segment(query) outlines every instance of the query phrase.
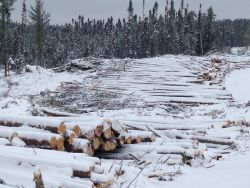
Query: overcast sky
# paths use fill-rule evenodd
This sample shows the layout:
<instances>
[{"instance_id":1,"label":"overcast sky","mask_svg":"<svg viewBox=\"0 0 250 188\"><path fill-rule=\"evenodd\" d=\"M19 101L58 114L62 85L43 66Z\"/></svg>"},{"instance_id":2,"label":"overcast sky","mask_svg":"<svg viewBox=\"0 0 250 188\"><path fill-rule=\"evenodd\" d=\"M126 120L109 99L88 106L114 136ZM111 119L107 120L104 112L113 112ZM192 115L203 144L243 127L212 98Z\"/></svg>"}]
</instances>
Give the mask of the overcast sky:
<instances>
[{"instance_id":1,"label":"overcast sky","mask_svg":"<svg viewBox=\"0 0 250 188\"><path fill-rule=\"evenodd\" d=\"M77 18L79 14L86 17L102 19L112 16L115 18L127 16L127 9L129 0L44 0L46 9L50 12L51 16L51 23L62 24L66 22L70 22L71 18ZM190 9L197 11L200 3L202 3L204 11L205 10L212 5L218 18L220 19L227 18L250 18L250 0L185 0L185 3L188 3L190 5ZM21 9L22 0L17 0L14 11L12 17L15 20L20 21ZM137 14L140 15L142 14L142 0L133 0L134 6ZM146 5L147 9L151 8L156 0L146 0ZM166 0L157 0L160 5L160 10L163 12ZM34 3L34 0L26 0L29 9L30 9L30 5ZM175 1L179 6L180 0Z\"/></svg>"}]
</instances>

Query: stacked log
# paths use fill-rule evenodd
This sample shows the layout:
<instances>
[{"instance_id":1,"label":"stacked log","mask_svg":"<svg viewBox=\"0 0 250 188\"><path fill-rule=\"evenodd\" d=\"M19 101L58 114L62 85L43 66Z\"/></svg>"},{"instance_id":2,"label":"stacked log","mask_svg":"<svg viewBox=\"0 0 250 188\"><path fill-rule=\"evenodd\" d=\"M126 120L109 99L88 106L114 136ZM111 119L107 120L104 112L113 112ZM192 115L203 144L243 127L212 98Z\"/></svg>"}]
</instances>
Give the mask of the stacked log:
<instances>
[{"instance_id":1,"label":"stacked log","mask_svg":"<svg viewBox=\"0 0 250 188\"><path fill-rule=\"evenodd\" d=\"M156 138L154 134L152 132L144 131L133 130L129 130L129 131L124 132L119 136L121 137L125 137L125 143L128 144L140 144L142 142L154 142Z\"/></svg>"},{"instance_id":2,"label":"stacked log","mask_svg":"<svg viewBox=\"0 0 250 188\"><path fill-rule=\"evenodd\" d=\"M48 132L41 132L22 130L17 128L0 126L0 138L5 138L9 139L12 143L15 142L14 146L15 146L19 145L16 143L19 142L19 144L25 143L25 147L26 146L42 148L53 149L64 150L64 144L63 146L64 139L61 135ZM24 144L22 145L23 147L24 145Z\"/></svg>"},{"instance_id":3,"label":"stacked log","mask_svg":"<svg viewBox=\"0 0 250 188\"><path fill-rule=\"evenodd\" d=\"M142 131L128 130L121 125L118 120L107 120L103 119L96 121L92 121L93 118L75 117L50 117L8 116L0 116L0 138L4 138L12 141L10 145L26 147L33 147L46 149L63 150L70 152L74 152L85 153L91 156L93 156L95 152L111 152L124 145L125 144L138 144L142 142L155 142L155 137L152 132Z\"/></svg>"},{"instance_id":4,"label":"stacked log","mask_svg":"<svg viewBox=\"0 0 250 188\"><path fill-rule=\"evenodd\" d=\"M20 127L24 125L26 126L33 127L40 129L47 130L53 133L65 134L66 128L63 122L59 120L46 118L40 117L22 116L13 116L1 115L0 118L0 124L1 126L14 127Z\"/></svg>"},{"instance_id":5,"label":"stacked log","mask_svg":"<svg viewBox=\"0 0 250 188\"><path fill-rule=\"evenodd\" d=\"M152 132L144 131L128 130L120 124L118 120L111 120L101 119L94 121L91 119L80 117L45 117L13 116L6 116L0 115L0 157L2 162L12 161L14 165L27 164L33 167L43 165L55 168L62 168L72 169L71 177L87 178L92 182L92 186L86 187L106 187L112 185L115 179L115 174L111 175L105 174L103 169L100 165L100 160L92 156L96 153L111 153L117 151L118 148L122 148L126 144L139 144L143 142L154 142L156 138ZM35 171L34 176L35 182L37 186L41 184L40 180L44 179L44 183L55 187L69 187L69 185L76 187L82 187L75 180L73 184L71 180L51 178L46 177L39 171Z\"/></svg>"},{"instance_id":6,"label":"stacked log","mask_svg":"<svg viewBox=\"0 0 250 188\"><path fill-rule=\"evenodd\" d=\"M142 131L128 131L120 124L118 120L104 120L100 123L88 121L85 122L79 117L72 118L68 117L67 118L63 118L60 120L66 120L65 124L66 128L74 131L76 136L82 139L86 139L90 141L93 150L97 152L112 152L117 148L122 146L125 144L138 144L142 142L155 142L155 137L152 132ZM80 131L75 132L72 128L78 126ZM78 122L73 122L77 120Z\"/></svg>"}]
</instances>

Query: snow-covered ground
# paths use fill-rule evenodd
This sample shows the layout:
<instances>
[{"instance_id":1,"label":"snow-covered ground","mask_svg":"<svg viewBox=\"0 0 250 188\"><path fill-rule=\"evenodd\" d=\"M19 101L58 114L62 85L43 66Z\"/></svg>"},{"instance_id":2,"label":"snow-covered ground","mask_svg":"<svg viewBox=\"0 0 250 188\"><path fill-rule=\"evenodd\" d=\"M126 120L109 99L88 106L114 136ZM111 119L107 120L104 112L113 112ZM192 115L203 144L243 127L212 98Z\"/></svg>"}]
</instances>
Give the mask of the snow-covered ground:
<instances>
[{"instance_id":1,"label":"snow-covered ground","mask_svg":"<svg viewBox=\"0 0 250 188\"><path fill-rule=\"evenodd\" d=\"M225 84L226 88L231 92L235 100L240 103L247 103L249 100L250 102L250 83L249 85L250 80L250 76L249 75L250 71L249 69L245 69L243 70L238 70L231 73L226 79Z\"/></svg>"},{"instance_id":2,"label":"snow-covered ground","mask_svg":"<svg viewBox=\"0 0 250 188\"><path fill-rule=\"evenodd\" d=\"M4 78L2 71L0 74L0 97L1 99L0 104L1 114L8 114L25 115L30 115L30 112L28 110L31 106L29 99L30 97L38 95L43 91L49 90L56 91L57 87L63 82L82 81L85 75L81 74L73 74L62 72L64 73L54 73L53 71L34 66L28 66L29 72L25 72L17 75L12 72L10 77Z\"/></svg>"},{"instance_id":3,"label":"snow-covered ground","mask_svg":"<svg viewBox=\"0 0 250 188\"><path fill-rule=\"evenodd\" d=\"M0 114L21 115L31 115L32 99L37 97L42 98L41 92L48 90L52 92L60 92L62 83L76 83L89 85L85 89L96 87L100 90L118 94L115 98L105 98L112 104L123 104L123 107L115 109L96 109L85 116L94 117L98 116L116 118L126 125L132 125L142 128L149 126L153 128L160 127L169 127L170 130L162 133L176 133L176 127L192 127L204 129L213 136L229 136L237 142L237 150L231 150L218 161L210 161L210 156L216 152L204 150L206 162L201 164L195 164L191 167L186 165L172 166L164 165L160 168L154 163L145 169L145 171L158 169L168 172L175 172L180 171L181 175L173 178L174 181L160 181L154 178L148 178L144 175L149 172L142 172L130 187L166 187L177 188L190 187L194 188L207 187L234 188L236 187L245 188L249 187L248 173L250 168L249 133L244 128L245 133L240 136L234 132L226 131L220 129L225 120L238 120L245 119L250 122L250 108L248 104L250 97L250 88L249 84L250 78L250 56L237 54L231 55L215 55L203 57L179 56L168 56L130 61L123 63L116 61L105 61L96 72L87 71L80 73L55 73L51 70L34 67L28 67L32 72L25 72L20 75L11 74L9 78L4 78L1 71L0 76ZM121 181L129 182L141 171L128 162L127 169L129 173L120 178L119 182L113 186L120 186ZM211 58L217 58L224 61L220 64L211 64ZM5 169L8 165L0 166L0 181ZM160 147L162 140L157 140L151 147ZM211 80L204 78L203 73L208 73L214 78ZM102 162L109 168L112 164L112 160ZM92 99L87 98L85 102L89 105ZM71 105L80 105L78 100ZM28 178L29 184L32 179Z\"/></svg>"}]
</instances>

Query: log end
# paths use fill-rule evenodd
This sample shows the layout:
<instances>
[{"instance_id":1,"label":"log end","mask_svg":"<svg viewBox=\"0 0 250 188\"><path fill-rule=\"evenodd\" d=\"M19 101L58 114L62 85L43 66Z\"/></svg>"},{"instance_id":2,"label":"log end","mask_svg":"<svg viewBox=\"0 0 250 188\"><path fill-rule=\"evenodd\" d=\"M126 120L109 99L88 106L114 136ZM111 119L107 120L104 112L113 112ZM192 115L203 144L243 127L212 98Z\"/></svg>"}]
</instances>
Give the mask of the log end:
<instances>
[{"instance_id":1,"label":"log end","mask_svg":"<svg viewBox=\"0 0 250 188\"><path fill-rule=\"evenodd\" d=\"M58 145L56 137L53 136L50 140L50 146L54 149L58 148L57 147L57 143Z\"/></svg>"},{"instance_id":2,"label":"log end","mask_svg":"<svg viewBox=\"0 0 250 188\"><path fill-rule=\"evenodd\" d=\"M60 126L59 124L57 131L59 134L65 134L66 130L66 127L63 121L61 124L60 122Z\"/></svg>"},{"instance_id":3,"label":"log end","mask_svg":"<svg viewBox=\"0 0 250 188\"><path fill-rule=\"evenodd\" d=\"M73 132L78 136L80 136L82 131L81 130L80 126L78 125L77 125L73 128Z\"/></svg>"},{"instance_id":4,"label":"log end","mask_svg":"<svg viewBox=\"0 0 250 188\"><path fill-rule=\"evenodd\" d=\"M60 151L64 151L65 150L64 145L64 139L63 138L59 138L57 141L57 149Z\"/></svg>"}]
</instances>

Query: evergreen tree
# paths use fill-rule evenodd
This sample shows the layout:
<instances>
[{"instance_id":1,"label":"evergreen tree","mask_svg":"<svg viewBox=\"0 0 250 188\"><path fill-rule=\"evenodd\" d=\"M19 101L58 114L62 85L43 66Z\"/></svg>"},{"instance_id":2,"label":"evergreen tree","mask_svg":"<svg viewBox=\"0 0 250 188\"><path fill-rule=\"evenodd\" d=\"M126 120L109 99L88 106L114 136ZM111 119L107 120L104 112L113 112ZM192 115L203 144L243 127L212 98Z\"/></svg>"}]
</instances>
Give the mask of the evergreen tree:
<instances>
[{"instance_id":1,"label":"evergreen tree","mask_svg":"<svg viewBox=\"0 0 250 188\"><path fill-rule=\"evenodd\" d=\"M213 11L212 7L210 7L207 12L207 15L205 20L204 29L203 47L203 52L206 53L212 49L215 38L215 30L214 25L215 15Z\"/></svg>"},{"instance_id":2,"label":"evergreen tree","mask_svg":"<svg viewBox=\"0 0 250 188\"><path fill-rule=\"evenodd\" d=\"M10 35L9 27L10 21L10 15L12 10L13 10L12 8L15 2L15 0L0 0L0 40L0 46L1 44L0 53L0 60L4 63L5 71L5 76L8 76L9 72L9 64L8 64L10 56L10 40L11 42Z\"/></svg>"},{"instance_id":3,"label":"evergreen tree","mask_svg":"<svg viewBox=\"0 0 250 188\"><path fill-rule=\"evenodd\" d=\"M44 46L46 38L46 27L48 26L49 22L49 15L44 9L44 5L43 0L36 0L35 3L35 7L32 6L31 9L30 16L32 23L34 27L34 33L35 43L36 49L35 47L36 55L36 60L38 65L45 67L44 54Z\"/></svg>"},{"instance_id":4,"label":"evergreen tree","mask_svg":"<svg viewBox=\"0 0 250 188\"><path fill-rule=\"evenodd\" d=\"M198 14L197 27L197 38L196 49L196 53L199 55L204 55L203 48L203 32L202 17L201 6L200 4L200 9Z\"/></svg>"}]
</instances>

